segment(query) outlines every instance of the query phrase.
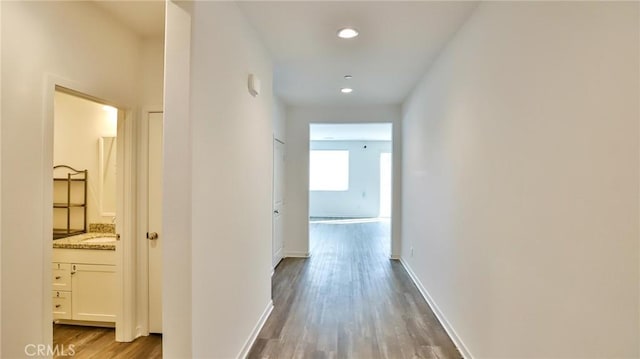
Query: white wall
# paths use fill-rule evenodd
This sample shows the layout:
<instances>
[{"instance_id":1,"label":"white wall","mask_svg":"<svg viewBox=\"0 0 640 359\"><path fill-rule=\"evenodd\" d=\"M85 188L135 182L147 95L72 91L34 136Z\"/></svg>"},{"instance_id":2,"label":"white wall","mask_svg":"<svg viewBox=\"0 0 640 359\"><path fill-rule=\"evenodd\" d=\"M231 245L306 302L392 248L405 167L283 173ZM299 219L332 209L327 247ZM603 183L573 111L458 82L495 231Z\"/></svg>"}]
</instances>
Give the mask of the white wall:
<instances>
[{"instance_id":1,"label":"white wall","mask_svg":"<svg viewBox=\"0 0 640 359\"><path fill-rule=\"evenodd\" d=\"M285 256L307 256L309 252L309 230L308 226L309 214L309 123L376 123L385 122L393 124L393 172L394 170L392 217L392 233L391 256L400 256L400 193L401 175L400 171L401 155L401 112L399 106L385 105L359 107L305 107L290 106L287 111L287 155L285 196L288 208L284 219L285 231Z\"/></svg>"},{"instance_id":2,"label":"white wall","mask_svg":"<svg viewBox=\"0 0 640 359\"><path fill-rule=\"evenodd\" d=\"M470 354L477 358L628 358L639 356L638 237L639 132L638 3L542 3L483 3L450 43L403 106L403 260L407 262Z\"/></svg>"},{"instance_id":3,"label":"white wall","mask_svg":"<svg viewBox=\"0 0 640 359\"><path fill-rule=\"evenodd\" d=\"M164 85L163 83L164 65L164 38L160 37L145 38L141 41L140 66L140 83L141 87L140 91L141 95L140 102L142 110L162 110Z\"/></svg>"},{"instance_id":4,"label":"white wall","mask_svg":"<svg viewBox=\"0 0 640 359\"><path fill-rule=\"evenodd\" d=\"M190 104L191 20L190 9L181 7L189 4L167 1L166 6L164 99L163 176L163 230L164 235L163 250L163 281L162 285L163 299L163 356L170 358L186 358L193 357L192 342L192 268L191 264L192 234L191 208L192 204L192 179Z\"/></svg>"},{"instance_id":5,"label":"white wall","mask_svg":"<svg viewBox=\"0 0 640 359\"><path fill-rule=\"evenodd\" d=\"M115 137L117 133L117 113L105 111L101 104L61 92L56 92L54 100L54 140L53 161L54 165L67 165L79 170L88 169L87 194L87 223L112 223L112 216L101 217L100 202L99 141L100 137ZM66 210L54 210L54 228L66 228ZM66 186L54 186L54 200L58 202L66 197ZM83 223L81 214L72 209L72 228L82 228ZM112 192L106 192L112 196L112 202L115 202L115 187ZM62 170L55 175L59 176L66 174L66 170ZM74 187L76 191L80 189Z\"/></svg>"},{"instance_id":6,"label":"white wall","mask_svg":"<svg viewBox=\"0 0 640 359\"><path fill-rule=\"evenodd\" d=\"M349 186L347 191L309 191L309 217L339 217L364 218L378 217L380 210L380 154L384 152L391 153L392 145L391 141L310 141L310 150L349 150Z\"/></svg>"},{"instance_id":7,"label":"white wall","mask_svg":"<svg viewBox=\"0 0 640 359\"><path fill-rule=\"evenodd\" d=\"M271 309L272 182L273 115L272 64L267 52L235 3L227 2L194 2L192 15L191 88L192 198L192 340L194 357L231 358L239 355L264 313ZM249 73L260 77L262 88L261 94L254 98L248 93L247 82Z\"/></svg>"},{"instance_id":8,"label":"white wall","mask_svg":"<svg viewBox=\"0 0 640 359\"><path fill-rule=\"evenodd\" d=\"M139 84L140 88L140 104L141 110L148 110L155 111L162 110L164 91L164 37L155 37L142 38L140 46L140 73L139 71L140 80Z\"/></svg>"},{"instance_id":9,"label":"white wall","mask_svg":"<svg viewBox=\"0 0 640 359\"><path fill-rule=\"evenodd\" d=\"M2 358L22 357L25 344L51 343L51 325L43 325L43 318L51 318L51 299L45 291L45 283L50 281L50 265L44 261L51 256L51 249L44 244L50 242L51 220L45 218L44 212L51 209L51 179L43 180L43 172L53 165L52 150L52 118L42 118L54 103L45 103L43 96L49 73L84 91L124 106L136 104L136 74L139 40L129 31L98 10L95 5L87 2L3 2L2 7L2 142L2 265L2 328L12 328L2 331Z\"/></svg>"}]
</instances>

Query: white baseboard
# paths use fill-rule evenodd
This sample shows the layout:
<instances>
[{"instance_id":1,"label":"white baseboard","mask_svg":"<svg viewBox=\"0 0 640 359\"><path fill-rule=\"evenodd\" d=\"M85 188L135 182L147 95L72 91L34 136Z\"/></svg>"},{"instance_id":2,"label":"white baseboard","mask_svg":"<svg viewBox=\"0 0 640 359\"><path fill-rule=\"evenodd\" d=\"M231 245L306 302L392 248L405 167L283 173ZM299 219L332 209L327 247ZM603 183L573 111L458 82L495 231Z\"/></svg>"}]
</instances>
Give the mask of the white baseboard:
<instances>
[{"instance_id":1,"label":"white baseboard","mask_svg":"<svg viewBox=\"0 0 640 359\"><path fill-rule=\"evenodd\" d=\"M236 358L242 359L246 359L252 347L256 340L258 335L269 317L274 307L271 299L268 304L255 327L254 328L250 336L245 343L240 353Z\"/></svg>"},{"instance_id":2,"label":"white baseboard","mask_svg":"<svg viewBox=\"0 0 640 359\"><path fill-rule=\"evenodd\" d=\"M390 254L390 259L395 260L401 260L401 256L399 255L392 254L391 256Z\"/></svg>"},{"instance_id":3,"label":"white baseboard","mask_svg":"<svg viewBox=\"0 0 640 359\"><path fill-rule=\"evenodd\" d=\"M288 251L284 253L284 257L287 258L293 257L296 258L308 258L310 257L310 253L308 252L300 252L292 251Z\"/></svg>"},{"instance_id":4,"label":"white baseboard","mask_svg":"<svg viewBox=\"0 0 640 359\"><path fill-rule=\"evenodd\" d=\"M285 249L281 248L277 250L273 257L275 259L271 262L273 263L273 268L275 268L280 262L284 257L283 254Z\"/></svg>"},{"instance_id":5,"label":"white baseboard","mask_svg":"<svg viewBox=\"0 0 640 359\"><path fill-rule=\"evenodd\" d=\"M422 284L413 271L410 266L404 259L400 257L400 261L403 266L429 306L434 313L436 317L454 343L460 352L463 358L472 359L473 357L468 349L461 339L457 334L437 305L426 289Z\"/></svg>"}]
</instances>

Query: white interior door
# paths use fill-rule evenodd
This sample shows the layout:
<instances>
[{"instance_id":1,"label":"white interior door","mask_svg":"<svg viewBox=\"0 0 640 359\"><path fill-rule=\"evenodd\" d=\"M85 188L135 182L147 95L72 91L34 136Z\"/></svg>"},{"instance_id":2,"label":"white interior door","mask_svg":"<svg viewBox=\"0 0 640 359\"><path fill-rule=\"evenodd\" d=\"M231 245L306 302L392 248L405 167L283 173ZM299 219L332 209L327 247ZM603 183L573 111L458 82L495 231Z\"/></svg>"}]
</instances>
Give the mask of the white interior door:
<instances>
[{"instance_id":1,"label":"white interior door","mask_svg":"<svg viewBox=\"0 0 640 359\"><path fill-rule=\"evenodd\" d=\"M148 204L148 232L147 236L148 240L149 288L149 331L152 333L162 333L162 249L163 237L161 232L162 224L162 181L163 153L163 113L148 113L148 117Z\"/></svg>"},{"instance_id":2,"label":"white interior door","mask_svg":"<svg viewBox=\"0 0 640 359\"><path fill-rule=\"evenodd\" d=\"M274 269L283 257L283 249L284 245L283 240L283 233L284 187L284 178L285 152L284 143L274 138L274 155L273 190L273 257L272 264Z\"/></svg>"}]
</instances>

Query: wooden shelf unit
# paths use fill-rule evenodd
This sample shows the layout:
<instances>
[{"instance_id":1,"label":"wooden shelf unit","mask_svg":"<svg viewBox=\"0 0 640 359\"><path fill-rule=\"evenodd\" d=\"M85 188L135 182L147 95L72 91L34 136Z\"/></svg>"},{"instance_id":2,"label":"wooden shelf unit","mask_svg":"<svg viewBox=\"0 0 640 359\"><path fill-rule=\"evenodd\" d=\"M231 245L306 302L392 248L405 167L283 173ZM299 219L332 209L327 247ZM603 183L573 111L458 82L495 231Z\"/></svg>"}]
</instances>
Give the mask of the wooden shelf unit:
<instances>
[{"instance_id":1,"label":"wooden shelf unit","mask_svg":"<svg viewBox=\"0 0 640 359\"><path fill-rule=\"evenodd\" d=\"M53 166L54 174L54 195L55 193L55 183L66 183L66 202L57 202L53 203L53 208L56 209L66 210L66 228L53 228L53 239L58 239L87 232L87 188L88 170L77 170L69 166L63 165ZM71 225L72 212L79 212L71 209L82 209L83 223L83 228L72 228ZM82 201L78 202L72 202L72 191L80 190L82 194ZM56 173L62 170L66 170L66 177L56 177ZM81 189L76 188L79 186L72 186L73 183L81 183Z\"/></svg>"}]
</instances>

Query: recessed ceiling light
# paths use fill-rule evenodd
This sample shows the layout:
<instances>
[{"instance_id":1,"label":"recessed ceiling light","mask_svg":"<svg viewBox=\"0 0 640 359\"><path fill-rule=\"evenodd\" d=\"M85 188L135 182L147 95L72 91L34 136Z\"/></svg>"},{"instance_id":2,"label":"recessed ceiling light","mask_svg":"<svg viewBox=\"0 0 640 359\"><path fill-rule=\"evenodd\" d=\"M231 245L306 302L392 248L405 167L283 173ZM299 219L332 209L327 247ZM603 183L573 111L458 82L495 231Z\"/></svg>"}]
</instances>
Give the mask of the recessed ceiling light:
<instances>
[{"instance_id":1,"label":"recessed ceiling light","mask_svg":"<svg viewBox=\"0 0 640 359\"><path fill-rule=\"evenodd\" d=\"M337 36L344 39L350 39L355 37L359 35L358 31L357 30L353 28L347 27L348 28L343 28L338 31Z\"/></svg>"},{"instance_id":2,"label":"recessed ceiling light","mask_svg":"<svg viewBox=\"0 0 640 359\"><path fill-rule=\"evenodd\" d=\"M344 78L345 80L349 80L353 78L353 76L351 75L345 75Z\"/></svg>"},{"instance_id":3,"label":"recessed ceiling light","mask_svg":"<svg viewBox=\"0 0 640 359\"><path fill-rule=\"evenodd\" d=\"M347 94L353 92L353 89L351 88L343 88L342 87L341 92Z\"/></svg>"}]
</instances>

